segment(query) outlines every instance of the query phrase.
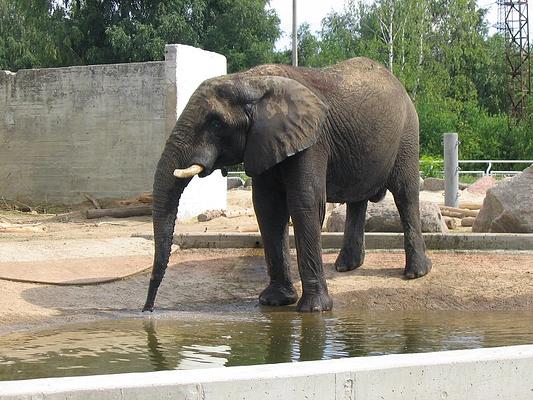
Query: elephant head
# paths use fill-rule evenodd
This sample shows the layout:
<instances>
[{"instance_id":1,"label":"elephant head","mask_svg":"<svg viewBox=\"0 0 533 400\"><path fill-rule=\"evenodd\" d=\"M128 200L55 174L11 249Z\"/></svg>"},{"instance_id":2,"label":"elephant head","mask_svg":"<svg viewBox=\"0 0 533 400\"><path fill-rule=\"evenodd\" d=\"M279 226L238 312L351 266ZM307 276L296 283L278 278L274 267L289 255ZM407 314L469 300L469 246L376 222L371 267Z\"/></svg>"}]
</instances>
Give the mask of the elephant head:
<instances>
[{"instance_id":1,"label":"elephant head","mask_svg":"<svg viewBox=\"0 0 533 400\"><path fill-rule=\"evenodd\" d=\"M155 245L154 261L147 299L143 311L152 311L157 290L163 277L168 263L179 199L186 186L195 175L206 176L216 169L243 162L248 176L257 176L286 158L313 145L318 139L327 107L313 92L295 80L276 76L258 76L248 73L240 73L216 78L203 82L191 97L167 141L155 173L153 192L153 221Z\"/></svg>"}]
</instances>

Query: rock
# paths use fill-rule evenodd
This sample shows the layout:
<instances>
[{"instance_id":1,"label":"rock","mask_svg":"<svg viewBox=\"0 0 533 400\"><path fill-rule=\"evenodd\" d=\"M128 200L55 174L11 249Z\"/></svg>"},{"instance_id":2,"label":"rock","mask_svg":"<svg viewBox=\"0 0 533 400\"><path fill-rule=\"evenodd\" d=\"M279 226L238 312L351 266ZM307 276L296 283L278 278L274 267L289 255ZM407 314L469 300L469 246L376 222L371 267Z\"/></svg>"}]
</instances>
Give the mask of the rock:
<instances>
[{"instance_id":1,"label":"rock","mask_svg":"<svg viewBox=\"0 0 533 400\"><path fill-rule=\"evenodd\" d=\"M420 191L423 190L424 182L424 180L421 176L419 179L419 189Z\"/></svg>"},{"instance_id":2,"label":"rock","mask_svg":"<svg viewBox=\"0 0 533 400\"><path fill-rule=\"evenodd\" d=\"M244 186L244 182L242 178L238 177L227 177L227 190L238 188Z\"/></svg>"},{"instance_id":3,"label":"rock","mask_svg":"<svg viewBox=\"0 0 533 400\"><path fill-rule=\"evenodd\" d=\"M440 191L444 190L444 181L443 179L435 178L425 178L423 184L423 190L432 191Z\"/></svg>"},{"instance_id":4,"label":"rock","mask_svg":"<svg viewBox=\"0 0 533 400\"><path fill-rule=\"evenodd\" d=\"M483 206L475 220L472 228L473 232L529 233L533 233L533 165L526 169L521 173L510 179L503 180L487 191Z\"/></svg>"},{"instance_id":5,"label":"rock","mask_svg":"<svg viewBox=\"0 0 533 400\"><path fill-rule=\"evenodd\" d=\"M366 215L365 232L403 232L398 212L393 201L386 199L378 203L373 203L369 202ZM422 232L447 232L448 230L443 220L438 206L433 203L421 201L420 204L422 227ZM326 223L325 232L343 232L346 218L346 205L344 204L333 210Z\"/></svg>"},{"instance_id":6,"label":"rock","mask_svg":"<svg viewBox=\"0 0 533 400\"><path fill-rule=\"evenodd\" d=\"M225 211L221 210L208 210L203 213L202 213L197 216L197 220L200 222L205 222L219 217L223 215Z\"/></svg>"},{"instance_id":7,"label":"rock","mask_svg":"<svg viewBox=\"0 0 533 400\"><path fill-rule=\"evenodd\" d=\"M484 176L479 179L469 186L468 185L467 191L471 193L484 194L488 191L487 190L493 187L497 184L497 181L491 176Z\"/></svg>"},{"instance_id":8,"label":"rock","mask_svg":"<svg viewBox=\"0 0 533 400\"><path fill-rule=\"evenodd\" d=\"M420 185L420 190L433 191L444 191L445 189L445 183L444 179L436 178L426 178L425 180L421 180ZM467 186L469 185L459 182L458 186L459 190L463 190L469 187Z\"/></svg>"}]
</instances>

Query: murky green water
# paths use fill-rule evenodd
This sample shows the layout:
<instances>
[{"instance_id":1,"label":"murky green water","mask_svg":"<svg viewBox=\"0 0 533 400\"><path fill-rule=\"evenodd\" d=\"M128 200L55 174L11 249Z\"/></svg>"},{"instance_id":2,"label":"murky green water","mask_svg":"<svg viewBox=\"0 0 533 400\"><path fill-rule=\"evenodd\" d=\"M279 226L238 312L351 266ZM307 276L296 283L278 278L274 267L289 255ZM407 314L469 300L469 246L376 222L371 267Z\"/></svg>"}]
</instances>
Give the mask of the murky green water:
<instances>
[{"instance_id":1,"label":"murky green water","mask_svg":"<svg viewBox=\"0 0 533 400\"><path fill-rule=\"evenodd\" d=\"M83 325L70 325L52 330L5 335L0 338L0 380L164 370L201 368L328 359L397 353L421 352L525 344L533 344L533 313L493 313L438 312L408 313L394 312L352 313L329 313L314 315L303 315L292 312L280 312L264 313L258 312L196 317L182 317L173 320L137 319L96 322Z\"/></svg>"}]
</instances>

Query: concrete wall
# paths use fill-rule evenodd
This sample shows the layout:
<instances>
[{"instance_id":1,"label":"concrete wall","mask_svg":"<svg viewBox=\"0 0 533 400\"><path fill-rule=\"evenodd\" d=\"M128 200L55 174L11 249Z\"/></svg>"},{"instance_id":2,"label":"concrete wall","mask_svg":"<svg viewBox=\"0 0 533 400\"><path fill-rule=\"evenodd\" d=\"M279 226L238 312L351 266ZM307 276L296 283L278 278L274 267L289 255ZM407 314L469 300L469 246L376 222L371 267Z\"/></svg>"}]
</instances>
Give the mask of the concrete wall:
<instances>
[{"instance_id":1,"label":"concrete wall","mask_svg":"<svg viewBox=\"0 0 533 400\"><path fill-rule=\"evenodd\" d=\"M216 53L203 51L189 46L167 45L165 58L167 62L166 76L167 84L166 103L167 117L166 131L170 132L174 126L177 119L185 107L190 97L201 82L209 78L226 74L226 58ZM191 218L208 209L226 209L227 203L226 193L227 189L226 181L219 170L205 178L194 177L182 195L177 219ZM185 63L179 60L188 60Z\"/></svg>"},{"instance_id":2,"label":"concrete wall","mask_svg":"<svg viewBox=\"0 0 533 400\"><path fill-rule=\"evenodd\" d=\"M0 196L10 199L29 198L36 202L51 202L72 203L83 200L79 192L87 192L98 198L106 197L121 198L134 196L140 192L151 190L154 171L165 141L180 112L193 90L205 79L226 73L226 60L223 56L187 46L169 45L166 49L167 56L164 62L155 62L25 70L15 73L0 70ZM213 194L208 197L218 200L207 208L225 208L225 190L223 194ZM211 191L210 185L198 189L195 184L191 189L202 195ZM184 203L182 217L197 211L187 212L188 207ZM216 190L223 185L219 174Z\"/></svg>"},{"instance_id":3,"label":"concrete wall","mask_svg":"<svg viewBox=\"0 0 533 400\"><path fill-rule=\"evenodd\" d=\"M86 377L41 379L24 381L0 382L0 400L28 400L32 399L49 400L77 399L122 400L136 399L213 400L304 400L379 400L443 399L450 400L531 400L533 396L533 345L498 348L372 357L350 358L337 360L195 370L91 376Z\"/></svg>"}]
</instances>

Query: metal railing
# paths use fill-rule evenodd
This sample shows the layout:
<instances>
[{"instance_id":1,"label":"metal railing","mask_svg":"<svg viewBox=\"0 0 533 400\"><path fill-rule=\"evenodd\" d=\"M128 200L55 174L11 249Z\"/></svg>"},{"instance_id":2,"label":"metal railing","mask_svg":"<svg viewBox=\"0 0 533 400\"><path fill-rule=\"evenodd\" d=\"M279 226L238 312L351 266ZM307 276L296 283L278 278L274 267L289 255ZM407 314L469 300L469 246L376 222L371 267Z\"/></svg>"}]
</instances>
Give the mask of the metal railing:
<instances>
[{"instance_id":1,"label":"metal railing","mask_svg":"<svg viewBox=\"0 0 533 400\"><path fill-rule=\"evenodd\" d=\"M485 164L487 168L478 170L465 170L459 167L458 174L477 174L486 176L491 175L513 175L517 174L521 172L520 170L492 170L494 164L533 164L533 160L458 160L458 164ZM432 161L425 160L424 163L427 164L435 164L444 165L444 160L430 160ZM444 173L444 171L442 170L439 172Z\"/></svg>"},{"instance_id":2,"label":"metal railing","mask_svg":"<svg viewBox=\"0 0 533 400\"><path fill-rule=\"evenodd\" d=\"M464 170L459 167L459 174L477 174L485 176L490 175L514 175L519 173L522 171L508 170L492 170L494 164L533 164L533 160L458 160L459 165L462 164L487 164L486 168L481 170ZM238 176L242 175L245 171L228 171L228 176ZM443 166L444 160L434 160L432 161L424 161L425 163L430 164L442 164ZM441 171L442 173L445 171Z\"/></svg>"},{"instance_id":3,"label":"metal railing","mask_svg":"<svg viewBox=\"0 0 533 400\"><path fill-rule=\"evenodd\" d=\"M465 170L459 169L459 174L473 174L478 173L486 176L489 175L503 174L504 175L514 175L519 173L522 171L508 170L492 170L493 164L533 164L533 160L459 160L459 164L486 164L487 168L483 170Z\"/></svg>"}]
</instances>

